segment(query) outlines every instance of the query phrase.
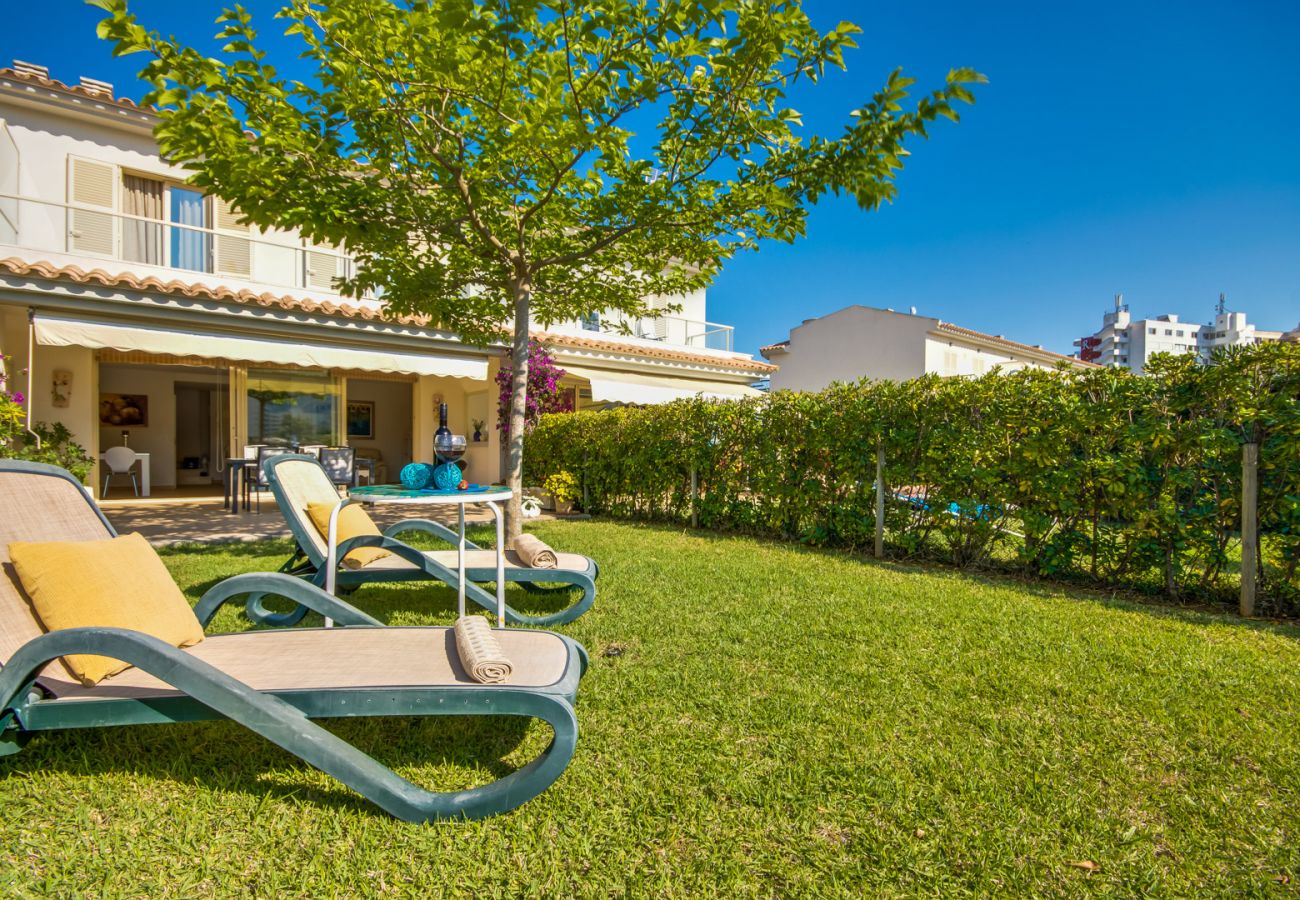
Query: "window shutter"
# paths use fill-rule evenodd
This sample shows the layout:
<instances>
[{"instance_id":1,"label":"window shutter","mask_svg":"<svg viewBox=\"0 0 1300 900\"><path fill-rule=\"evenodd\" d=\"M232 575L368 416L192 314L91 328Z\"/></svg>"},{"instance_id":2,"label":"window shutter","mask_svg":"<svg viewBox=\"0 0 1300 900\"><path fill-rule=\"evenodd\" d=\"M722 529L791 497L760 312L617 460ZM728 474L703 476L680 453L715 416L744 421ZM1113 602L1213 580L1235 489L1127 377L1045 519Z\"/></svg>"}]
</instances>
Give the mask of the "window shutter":
<instances>
[{"instance_id":1,"label":"window shutter","mask_svg":"<svg viewBox=\"0 0 1300 900\"><path fill-rule=\"evenodd\" d=\"M249 224L238 224L239 214L231 205L221 198L214 198L216 235L215 262L216 273L246 278L251 277L251 260L252 252L251 241L247 238L226 233L230 232L245 235L249 233Z\"/></svg>"},{"instance_id":2,"label":"window shutter","mask_svg":"<svg viewBox=\"0 0 1300 900\"><path fill-rule=\"evenodd\" d=\"M103 256L116 256L116 228L114 215L117 179L117 166L96 161L69 156L69 180L68 195L71 208L68 212L68 240L69 252L86 253Z\"/></svg>"},{"instance_id":3,"label":"window shutter","mask_svg":"<svg viewBox=\"0 0 1300 900\"><path fill-rule=\"evenodd\" d=\"M309 249L305 250L307 267L306 275L307 287L335 292L335 281L343 276L343 258L337 254L337 246L326 244L316 244L319 250Z\"/></svg>"}]
</instances>

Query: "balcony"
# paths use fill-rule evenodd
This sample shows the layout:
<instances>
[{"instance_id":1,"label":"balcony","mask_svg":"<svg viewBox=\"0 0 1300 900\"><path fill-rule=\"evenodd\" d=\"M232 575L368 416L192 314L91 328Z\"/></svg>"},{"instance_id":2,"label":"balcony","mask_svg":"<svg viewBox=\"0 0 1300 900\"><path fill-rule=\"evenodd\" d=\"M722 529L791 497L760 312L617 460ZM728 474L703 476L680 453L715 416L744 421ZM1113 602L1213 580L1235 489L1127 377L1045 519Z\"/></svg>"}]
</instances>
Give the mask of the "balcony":
<instances>
[{"instance_id":1,"label":"balcony","mask_svg":"<svg viewBox=\"0 0 1300 900\"><path fill-rule=\"evenodd\" d=\"M582 332L637 338L690 348L732 352L734 327L721 324L669 315L633 317L616 312L606 317L595 315L583 319L578 323Z\"/></svg>"},{"instance_id":2,"label":"balcony","mask_svg":"<svg viewBox=\"0 0 1300 900\"><path fill-rule=\"evenodd\" d=\"M289 232L264 234L250 229L236 230L233 216L219 210L207 219L224 227L212 228L0 192L0 256L16 255L92 269L114 261L136 275L227 284L232 287L338 295L337 281L355 274L355 260L338 249L309 245ZM615 312L606 317L592 316L556 329L579 335L594 333L710 351L733 352L734 327L671 315L632 317ZM362 301L375 302L376 296L366 296Z\"/></svg>"},{"instance_id":3,"label":"balcony","mask_svg":"<svg viewBox=\"0 0 1300 900\"><path fill-rule=\"evenodd\" d=\"M157 275L169 279L190 277L197 281L219 281L338 295L337 281L354 273L353 258L333 248L309 245L291 233L265 234L245 228L209 228L0 192L0 247L8 245L22 251L26 257L73 263L87 269L115 260L137 275Z\"/></svg>"}]
</instances>

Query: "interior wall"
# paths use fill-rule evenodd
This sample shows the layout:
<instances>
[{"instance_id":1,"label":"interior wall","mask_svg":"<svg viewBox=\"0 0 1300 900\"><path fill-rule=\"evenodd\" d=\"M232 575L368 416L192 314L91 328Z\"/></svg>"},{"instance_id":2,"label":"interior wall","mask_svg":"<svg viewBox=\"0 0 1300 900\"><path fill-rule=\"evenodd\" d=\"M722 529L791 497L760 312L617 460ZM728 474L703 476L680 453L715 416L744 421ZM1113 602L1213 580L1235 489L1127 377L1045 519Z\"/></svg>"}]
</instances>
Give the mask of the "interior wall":
<instances>
[{"instance_id":1,"label":"interior wall","mask_svg":"<svg viewBox=\"0 0 1300 900\"><path fill-rule=\"evenodd\" d=\"M128 445L135 451L150 453L150 474L153 487L174 487L177 480L176 471L181 455L204 455L207 451L203 449L178 454L178 399L182 408L179 412L183 422L198 421L195 401L200 392L184 393L177 398L176 382L224 385L228 379L225 369L190 367L105 364L99 367L99 392L140 395L148 397L148 424L144 426L101 425L98 430L99 441L104 448L122 444L122 430L129 431ZM94 422L99 422L97 393Z\"/></svg>"},{"instance_id":2,"label":"interior wall","mask_svg":"<svg viewBox=\"0 0 1300 900\"><path fill-rule=\"evenodd\" d=\"M498 444L495 439L494 401L485 404L481 395L485 392L494 397L493 362L489 363L489 378L484 381L423 376L414 384L412 416L414 427L413 445L415 460L429 463L433 458L433 436L438 426L438 397L448 404L448 426L453 433L465 435L467 442L466 475L469 480L480 483L492 483L499 479ZM486 435L488 440L477 446L473 443L471 417L479 417L485 406L487 410ZM390 467L390 478L396 478L396 473Z\"/></svg>"},{"instance_id":3,"label":"interior wall","mask_svg":"<svg viewBox=\"0 0 1300 900\"><path fill-rule=\"evenodd\" d=\"M386 465L389 481L395 481L401 468L411 462L412 434L412 385L406 382L386 381L371 381L349 376L347 383L347 402L371 402L375 404L374 438L348 436L347 444L352 447L379 450Z\"/></svg>"},{"instance_id":4,"label":"interior wall","mask_svg":"<svg viewBox=\"0 0 1300 900\"><path fill-rule=\"evenodd\" d=\"M93 350L77 347L38 347L35 352L35 363L32 369L31 419L35 423L62 423L71 431L74 441L79 444L93 457L97 457L99 440L94 424L98 398L96 387L96 368ZM56 407L54 397L55 372L66 373L59 376L61 382L60 393L66 396L67 405ZM26 391L26 385L23 378L20 389Z\"/></svg>"}]
</instances>

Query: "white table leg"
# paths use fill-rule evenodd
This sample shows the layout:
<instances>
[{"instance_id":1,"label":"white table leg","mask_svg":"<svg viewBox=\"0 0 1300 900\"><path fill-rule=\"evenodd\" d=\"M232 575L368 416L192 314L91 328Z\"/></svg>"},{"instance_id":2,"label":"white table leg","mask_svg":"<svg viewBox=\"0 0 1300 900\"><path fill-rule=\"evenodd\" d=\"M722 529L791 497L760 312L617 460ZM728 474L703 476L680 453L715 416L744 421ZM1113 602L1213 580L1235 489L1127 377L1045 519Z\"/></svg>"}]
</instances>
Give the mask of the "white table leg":
<instances>
[{"instance_id":1,"label":"white table leg","mask_svg":"<svg viewBox=\"0 0 1300 900\"><path fill-rule=\"evenodd\" d=\"M496 529L496 559L497 581L496 587L497 597L497 622L498 628L505 628L504 610L505 606L504 541L504 522L501 510L497 503L488 501L487 505L493 510Z\"/></svg>"},{"instance_id":2,"label":"white table leg","mask_svg":"<svg viewBox=\"0 0 1300 900\"><path fill-rule=\"evenodd\" d=\"M151 494L150 454L146 453L137 454L137 458L141 463L140 467L141 471L141 493L143 497L149 497Z\"/></svg>"},{"instance_id":3,"label":"white table leg","mask_svg":"<svg viewBox=\"0 0 1300 900\"><path fill-rule=\"evenodd\" d=\"M464 504L458 504L458 612L458 617L464 617L466 613L466 570L465 551L466 547L465 530L465 509Z\"/></svg>"}]
</instances>

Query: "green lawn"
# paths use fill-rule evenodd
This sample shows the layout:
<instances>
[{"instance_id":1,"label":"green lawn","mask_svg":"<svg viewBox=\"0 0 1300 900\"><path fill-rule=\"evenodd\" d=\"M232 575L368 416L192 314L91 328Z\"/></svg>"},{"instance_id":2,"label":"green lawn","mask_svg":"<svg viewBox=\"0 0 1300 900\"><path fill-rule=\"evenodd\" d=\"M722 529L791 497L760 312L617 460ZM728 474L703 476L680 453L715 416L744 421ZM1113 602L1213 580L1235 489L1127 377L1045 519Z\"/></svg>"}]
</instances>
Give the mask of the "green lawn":
<instances>
[{"instance_id":1,"label":"green lawn","mask_svg":"<svg viewBox=\"0 0 1300 900\"><path fill-rule=\"evenodd\" d=\"M602 568L596 609L563 630L587 644L594 663L580 690L578 751L568 772L546 794L505 816L476 823L415 826L392 820L339 785L228 722L39 735L16 757L0 760L0 892L151 896L227 893L305 896L462 893L477 896L817 896L1106 894L1212 895L1285 893L1300 883L1300 631L1118 601L1058 589L912 568L767 542L593 521L539 526L543 539L599 558ZM545 728L512 722L397 719L332 725L408 777L443 790L483 782L531 757L546 742ZM279 543L168 552L165 559L193 599L220 576L278 566L288 547ZM354 594L354 602L393 624L451 622L452 591L377 586ZM221 615L218 630L246 627L233 609Z\"/></svg>"}]
</instances>

